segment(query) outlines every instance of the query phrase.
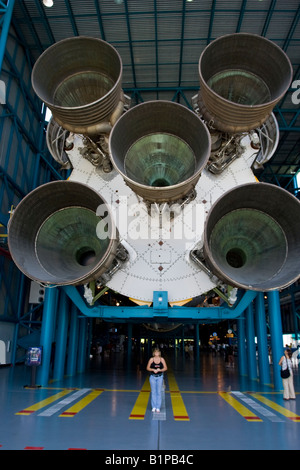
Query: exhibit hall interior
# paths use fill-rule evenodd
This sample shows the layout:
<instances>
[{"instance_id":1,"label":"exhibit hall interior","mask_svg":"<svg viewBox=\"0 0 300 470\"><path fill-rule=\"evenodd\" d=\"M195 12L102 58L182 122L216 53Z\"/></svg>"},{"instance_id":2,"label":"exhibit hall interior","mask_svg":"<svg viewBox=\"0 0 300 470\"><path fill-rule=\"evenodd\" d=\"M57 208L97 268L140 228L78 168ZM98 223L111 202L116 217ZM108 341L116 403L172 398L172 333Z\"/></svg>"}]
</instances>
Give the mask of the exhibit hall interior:
<instances>
[{"instance_id":1,"label":"exhibit hall interior","mask_svg":"<svg viewBox=\"0 0 300 470\"><path fill-rule=\"evenodd\" d=\"M0 8L0 450L100 450L105 464L124 464L123 456L152 464L197 464L201 450L300 450L300 38L300 0L62 0L2 0Z\"/></svg>"}]
</instances>

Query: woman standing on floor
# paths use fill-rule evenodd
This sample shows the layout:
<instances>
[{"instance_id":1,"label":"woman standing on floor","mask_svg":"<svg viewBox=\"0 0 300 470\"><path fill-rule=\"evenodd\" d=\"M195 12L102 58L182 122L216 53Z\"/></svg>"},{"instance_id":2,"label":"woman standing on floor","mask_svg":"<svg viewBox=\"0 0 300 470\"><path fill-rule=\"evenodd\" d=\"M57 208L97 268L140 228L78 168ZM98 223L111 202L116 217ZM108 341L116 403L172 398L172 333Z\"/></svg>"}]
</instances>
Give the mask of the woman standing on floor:
<instances>
[{"instance_id":1,"label":"woman standing on floor","mask_svg":"<svg viewBox=\"0 0 300 470\"><path fill-rule=\"evenodd\" d=\"M279 362L280 367L281 365L281 370L284 372L289 372L289 376L286 378L282 378L282 379L284 390L283 398L286 400L293 399L295 399L295 393L293 380L292 363L291 359L292 355L291 350L287 348L284 352L284 356L282 356Z\"/></svg>"},{"instance_id":2,"label":"woman standing on floor","mask_svg":"<svg viewBox=\"0 0 300 470\"><path fill-rule=\"evenodd\" d=\"M153 357L149 359L146 369L150 372L150 378L149 378L151 389L151 403L153 412L160 412L160 410L162 399L163 374L167 370L167 366L165 360L161 357L161 353L159 349L155 348L153 352Z\"/></svg>"}]
</instances>

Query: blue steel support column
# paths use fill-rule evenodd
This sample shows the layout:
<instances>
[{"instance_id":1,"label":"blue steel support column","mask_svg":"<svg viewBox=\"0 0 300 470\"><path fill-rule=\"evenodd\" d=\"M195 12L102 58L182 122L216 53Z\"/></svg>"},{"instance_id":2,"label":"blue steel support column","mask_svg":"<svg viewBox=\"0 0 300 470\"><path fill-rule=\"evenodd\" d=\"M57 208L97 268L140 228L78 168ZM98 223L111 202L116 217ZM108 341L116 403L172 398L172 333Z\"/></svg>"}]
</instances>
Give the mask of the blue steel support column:
<instances>
[{"instance_id":1,"label":"blue steel support column","mask_svg":"<svg viewBox=\"0 0 300 470\"><path fill-rule=\"evenodd\" d=\"M265 315L264 296L263 292L259 292L255 300L255 305L256 309L255 316L255 320L257 336L258 352L259 378L260 382L264 384L270 384L271 381L270 376L270 368L268 356L267 332Z\"/></svg>"},{"instance_id":2,"label":"blue steel support column","mask_svg":"<svg viewBox=\"0 0 300 470\"><path fill-rule=\"evenodd\" d=\"M14 366L16 362L17 346L19 331L21 314L23 306L24 300L24 291L25 277L20 271L19 276L19 277L18 306L17 317L19 321L18 322L15 326L13 345L12 353L12 357L11 361Z\"/></svg>"},{"instance_id":3,"label":"blue steel support column","mask_svg":"<svg viewBox=\"0 0 300 470\"><path fill-rule=\"evenodd\" d=\"M254 326L254 317L253 306L251 302L246 310L246 329L247 347L248 369L248 377L251 379L257 379L257 373L256 354L256 350L254 338L255 337Z\"/></svg>"},{"instance_id":4,"label":"blue steel support column","mask_svg":"<svg viewBox=\"0 0 300 470\"><path fill-rule=\"evenodd\" d=\"M41 331L40 344L42 347L42 364L38 367L37 374L37 381L39 385L44 386L48 384L50 372L50 363L51 357L52 343L54 335L54 328L56 315L57 299L57 288L47 288L45 292L42 323Z\"/></svg>"},{"instance_id":5,"label":"blue steel support column","mask_svg":"<svg viewBox=\"0 0 300 470\"><path fill-rule=\"evenodd\" d=\"M82 373L86 370L85 369L87 358L87 353L86 355L87 347L87 318L80 318L79 321L79 335L78 356L78 363L77 372Z\"/></svg>"},{"instance_id":6,"label":"blue steel support column","mask_svg":"<svg viewBox=\"0 0 300 470\"><path fill-rule=\"evenodd\" d=\"M76 374L77 355L78 345L78 318L76 305L72 304L71 309L71 315L69 335L68 355L67 368L67 375L72 376Z\"/></svg>"},{"instance_id":7,"label":"blue steel support column","mask_svg":"<svg viewBox=\"0 0 300 470\"><path fill-rule=\"evenodd\" d=\"M295 296L293 290L291 293L291 298L292 312L294 324L294 332L295 336L296 346L297 348L298 343L298 339L299 335L298 330L298 321L296 309L295 300ZM299 360L298 362L298 368L299 366Z\"/></svg>"},{"instance_id":8,"label":"blue steel support column","mask_svg":"<svg viewBox=\"0 0 300 470\"><path fill-rule=\"evenodd\" d=\"M132 348L132 323L128 323L127 328L128 339L127 344L127 360L129 366L131 362Z\"/></svg>"},{"instance_id":9,"label":"blue steel support column","mask_svg":"<svg viewBox=\"0 0 300 470\"><path fill-rule=\"evenodd\" d=\"M275 390L282 390L282 380L280 374L280 369L278 365L280 358L283 354L282 322L281 319L279 291L269 291L268 294L269 316L271 335L272 358L273 364L273 374L274 386Z\"/></svg>"},{"instance_id":10,"label":"blue steel support column","mask_svg":"<svg viewBox=\"0 0 300 470\"><path fill-rule=\"evenodd\" d=\"M200 355L199 342L199 325L197 322L194 327L195 334L194 337L194 352L195 364L198 368L199 364Z\"/></svg>"},{"instance_id":11,"label":"blue steel support column","mask_svg":"<svg viewBox=\"0 0 300 470\"><path fill-rule=\"evenodd\" d=\"M7 0L6 5L5 7L3 4L5 2L1 2L0 8L0 13L3 12L2 19L1 17L2 27L0 39L0 71L1 73L3 61L5 53L6 47L7 38L10 26L12 14L14 6L15 0ZM2 11L1 8L2 8L4 9Z\"/></svg>"},{"instance_id":12,"label":"blue steel support column","mask_svg":"<svg viewBox=\"0 0 300 470\"><path fill-rule=\"evenodd\" d=\"M93 322L91 318L90 321L88 325L88 340L87 338L88 344L87 346L88 350L87 352L88 356L88 360L90 357L91 348L93 337Z\"/></svg>"},{"instance_id":13,"label":"blue steel support column","mask_svg":"<svg viewBox=\"0 0 300 470\"><path fill-rule=\"evenodd\" d=\"M62 380L64 376L65 366L66 346L67 342L68 328L69 318L68 311L69 303L69 299L63 290L60 290L59 300L58 307L57 330L56 345L55 357L54 372L53 377L57 380Z\"/></svg>"},{"instance_id":14,"label":"blue steel support column","mask_svg":"<svg viewBox=\"0 0 300 470\"><path fill-rule=\"evenodd\" d=\"M238 329L237 328L238 344L238 361L239 375L244 376L246 376L248 371L247 363L246 346L245 325L245 318L243 317L239 317L237 321L237 325Z\"/></svg>"}]
</instances>

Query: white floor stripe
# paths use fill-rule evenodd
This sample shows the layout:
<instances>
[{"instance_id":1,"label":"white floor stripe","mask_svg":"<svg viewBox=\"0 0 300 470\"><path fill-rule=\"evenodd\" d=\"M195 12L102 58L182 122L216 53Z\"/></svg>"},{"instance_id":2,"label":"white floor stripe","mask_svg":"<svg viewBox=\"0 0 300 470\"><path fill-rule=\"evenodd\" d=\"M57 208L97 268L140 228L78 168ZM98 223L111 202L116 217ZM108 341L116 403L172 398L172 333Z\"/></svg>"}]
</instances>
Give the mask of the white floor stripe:
<instances>
[{"instance_id":1,"label":"white floor stripe","mask_svg":"<svg viewBox=\"0 0 300 470\"><path fill-rule=\"evenodd\" d=\"M247 397L246 395L241 392L237 391L232 391L231 393L244 402L249 406L256 410L259 413L267 418L273 422L284 422L284 420L252 399L252 398Z\"/></svg>"},{"instance_id":2,"label":"white floor stripe","mask_svg":"<svg viewBox=\"0 0 300 470\"><path fill-rule=\"evenodd\" d=\"M165 398L165 386L163 386L162 396L162 400L160 412L159 413L155 412L152 412L152 419L155 420L166 420L166 415Z\"/></svg>"},{"instance_id":3,"label":"white floor stripe","mask_svg":"<svg viewBox=\"0 0 300 470\"><path fill-rule=\"evenodd\" d=\"M44 411L38 414L38 416L42 416L47 417L51 416L64 407L77 399L91 390L90 388L86 388L78 391L70 395Z\"/></svg>"}]
</instances>

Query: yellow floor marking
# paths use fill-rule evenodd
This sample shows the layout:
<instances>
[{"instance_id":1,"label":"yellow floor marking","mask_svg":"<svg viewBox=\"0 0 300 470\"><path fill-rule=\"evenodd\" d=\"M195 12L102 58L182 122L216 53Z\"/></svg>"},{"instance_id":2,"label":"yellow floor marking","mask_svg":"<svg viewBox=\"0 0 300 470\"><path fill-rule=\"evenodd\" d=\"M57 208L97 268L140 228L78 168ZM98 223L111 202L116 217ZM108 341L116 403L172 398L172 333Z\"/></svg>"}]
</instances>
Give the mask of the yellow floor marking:
<instances>
[{"instance_id":1,"label":"yellow floor marking","mask_svg":"<svg viewBox=\"0 0 300 470\"><path fill-rule=\"evenodd\" d=\"M242 416L248 421L251 422L262 422L262 420L242 404L231 395L230 393L226 392L219 392L219 395L228 403Z\"/></svg>"},{"instance_id":2,"label":"yellow floor marking","mask_svg":"<svg viewBox=\"0 0 300 470\"><path fill-rule=\"evenodd\" d=\"M129 417L129 419L140 419L140 420L144 419L150 395L151 390L150 388L149 377L147 377L139 394L136 401L131 413Z\"/></svg>"},{"instance_id":3,"label":"yellow floor marking","mask_svg":"<svg viewBox=\"0 0 300 470\"><path fill-rule=\"evenodd\" d=\"M64 390L50 397L39 402L38 403L16 413L14 414L19 415L29 415L38 410L57 400L62 397L74 391L69 389L70 390Z\"/></svg>"},{"instance_id":4,"label":"yellow floor marking","mask_svg":"<svg viewBox=\"0 0 300 470\"><path fill-rule=\"evenodd\" d=\"M168 371L168 377L169 391L171 399L172 406L174 419L177 421L189 421L189 417L182 398L181 393L177 384L175 377L173 373L169 368Z\"/></svg>"},{"instance_id":5,"label":"yellow floor marking","mask_svg":"<svg viewBox=\"0 0 300 470\"><path fill-rule=\"evenodd\" d=\"M96 398L103 393L104 389L99 389L101 390L94 390L90 392L87 396L83 398L78 402L68 409L61 414L60 413L59 417L73 417L84 408L89 404Z\"/></svg>"},{"instance_id":6,"label":"yellow floor marking","mask_svg":"<svg viewBox=\"0 0 300 470\"><path fill-rule=\"evenodd\" d=\"M300 422L300 416L285 408L266 398L257 393L251 393L251 396L255 398L271 408L295 422Z\"/></svg>"}]
</instances>

